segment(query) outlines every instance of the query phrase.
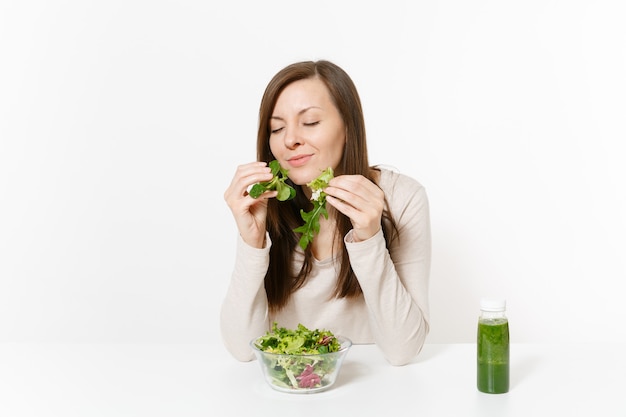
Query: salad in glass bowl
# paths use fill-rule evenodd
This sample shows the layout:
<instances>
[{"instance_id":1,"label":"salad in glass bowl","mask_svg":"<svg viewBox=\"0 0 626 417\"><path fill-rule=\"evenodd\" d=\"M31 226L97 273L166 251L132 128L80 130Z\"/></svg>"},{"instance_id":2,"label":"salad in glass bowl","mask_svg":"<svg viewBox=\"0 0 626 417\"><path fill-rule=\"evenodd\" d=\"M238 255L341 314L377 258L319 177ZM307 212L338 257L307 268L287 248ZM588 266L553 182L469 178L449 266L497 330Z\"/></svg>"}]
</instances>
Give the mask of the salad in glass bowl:
<instances>
[{"instance_id":1,"label":"salad in glass bowl","mask_svg":"<svg viewBox=\"0 0 626 417\"><path fill-rule=\"evenodd\" d=\"M266 381L272 388L282 392L297 393L310 393L322 391L331 387L335 382L344 359L352 344L350 340L344 337L336 336L329 330L310 330L300 323L296 329L292 330L281 327L274 323L272 329L262 336L252 340L250 344L257 358Z\"/></svg>"}]
</instances>

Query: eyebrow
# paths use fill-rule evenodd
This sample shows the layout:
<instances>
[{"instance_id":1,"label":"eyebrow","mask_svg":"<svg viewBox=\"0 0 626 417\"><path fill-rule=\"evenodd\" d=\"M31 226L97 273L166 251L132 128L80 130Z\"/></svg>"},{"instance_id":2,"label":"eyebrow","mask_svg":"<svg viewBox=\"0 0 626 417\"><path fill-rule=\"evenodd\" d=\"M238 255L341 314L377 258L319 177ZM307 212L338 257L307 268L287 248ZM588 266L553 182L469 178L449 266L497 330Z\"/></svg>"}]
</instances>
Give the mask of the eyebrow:
<instances>
[{"instance_id":1,"label":"eyebrow","mask_svg":"<svg viewBox=\"0 0 626 417\"><path fill-rule=\"evenodd\" d=\"M312 109L316 109L323 110L321 107L315 106L310 106L303 109L298 112L298 115L301 115L306 112ZM285 120L281 117L272 115L269 119L282 120L280 121Z\"/></svg>"}]
</instances>

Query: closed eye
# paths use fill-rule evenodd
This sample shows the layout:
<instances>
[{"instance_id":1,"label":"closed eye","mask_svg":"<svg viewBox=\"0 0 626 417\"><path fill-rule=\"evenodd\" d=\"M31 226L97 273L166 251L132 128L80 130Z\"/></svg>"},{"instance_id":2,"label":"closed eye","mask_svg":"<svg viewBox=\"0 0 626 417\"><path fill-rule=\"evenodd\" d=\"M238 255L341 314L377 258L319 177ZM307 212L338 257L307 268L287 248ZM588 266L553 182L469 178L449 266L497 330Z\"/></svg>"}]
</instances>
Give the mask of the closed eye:
<instances>
[{"instance_id":1,"label":"closed eye","mask_svg":"<svg viewBox=\"0 0 626 417\"><path fill-rule=\"evenodd\" d=\"M275 134L279 132L284 128L282 127L274 129L271 130L272 135L273 134Z\"/></svg>"},{"instance_id":2,"label":"closed eye","mask_svg":"<svg viewBox=\"0 0 626 417\"><path fill-rule=\"evenodd\" d=\"M305 126L314 126L320 124L320 121L315 121L317 122L304 123Z\"/></svg>"}]
</instances>

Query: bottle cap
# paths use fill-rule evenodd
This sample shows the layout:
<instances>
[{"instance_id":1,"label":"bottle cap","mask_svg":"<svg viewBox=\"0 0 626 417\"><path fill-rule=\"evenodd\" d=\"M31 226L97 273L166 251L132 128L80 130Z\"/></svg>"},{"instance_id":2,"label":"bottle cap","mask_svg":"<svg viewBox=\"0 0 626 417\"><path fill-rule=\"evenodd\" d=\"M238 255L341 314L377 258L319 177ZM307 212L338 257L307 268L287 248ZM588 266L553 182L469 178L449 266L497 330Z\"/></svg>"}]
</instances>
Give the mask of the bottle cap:
<instances>
[{"instance_id":1,"label":"bottle cap","mask_svg":"<svg viewBox=\"0 0 626 417\"><path fill-rule=\"evenodd\" d=\"M506 311L506 299L484 298L480 300L480 306L481 310L486 311Z\"/></svg>"}]
</instances>

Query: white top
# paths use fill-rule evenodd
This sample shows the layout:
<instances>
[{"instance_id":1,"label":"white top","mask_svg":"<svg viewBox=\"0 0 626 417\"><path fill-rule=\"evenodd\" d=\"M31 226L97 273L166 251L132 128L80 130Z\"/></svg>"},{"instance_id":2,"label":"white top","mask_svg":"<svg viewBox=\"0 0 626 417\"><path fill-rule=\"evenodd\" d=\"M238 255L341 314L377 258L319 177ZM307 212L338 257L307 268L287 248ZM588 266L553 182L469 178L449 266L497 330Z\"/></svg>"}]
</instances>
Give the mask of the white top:
<instances>
[{"instance_id":1,"label":"white top","mask_svg":"<svg viewBox=\"0 0 626 417\"><path fill-rule=\"evenodd\" d=\"M480 306L481 310L491 312L504 312L506 309L506 299L501 299L483 298L480 302Z\"/></svg>"},{"instance_id":2,"label":"white top","mask_svg":"<svg viewBox=\"0 0 626 417\"><path fill-rule=\"evenodd\" d=\"M368 240L356 243L351 242L351 231L344 238L352 267L363 291L363 295L357 298L332 299L336 278L337 259L316 260L307 283L295 292L284 309L274 316L269 315L264 283L264 277L268 267L271 242L268 236L266 248L252 248L239 238L237 246L235 266L221 312L221 330L225 347L238 359L244 361L254 359L248 343L254 338L265 334L275 320L280 327L295 328L300 323L311 329L326 329L350 339L356 344L376 343L380 347L388 361L395 365L406 364L419 353L429 329L428 286L431 252L430 220L427 196L423 186L410 177L382 168L379 186L384 192L398 229L398 236L387 250L382 231ZM298 247L294 267L298 269L304 257Z\"/></svg>"}]
</instances>

